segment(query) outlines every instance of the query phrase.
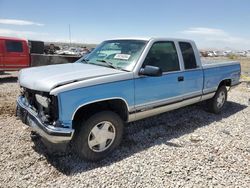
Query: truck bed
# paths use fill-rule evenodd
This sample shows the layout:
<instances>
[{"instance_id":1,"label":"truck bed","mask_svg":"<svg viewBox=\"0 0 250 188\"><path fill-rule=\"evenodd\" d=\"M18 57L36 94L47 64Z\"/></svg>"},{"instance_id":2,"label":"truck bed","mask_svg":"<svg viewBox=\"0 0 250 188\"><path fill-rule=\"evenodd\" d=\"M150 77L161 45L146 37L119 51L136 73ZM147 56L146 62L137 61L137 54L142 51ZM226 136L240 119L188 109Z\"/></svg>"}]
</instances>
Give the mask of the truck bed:
<instances>
[{"instance_id":1,"label":"truck bed","mask_svg":"<svg viewBox=\"0 0 250 188\"><path fill-rule=\"evenodd\" d=\"M204 91L209 92L211 91L212 92L217 90L218 85L221 81L226 79L231 80L231 86L237 85L239 82L241 70L240 65L240 63L236 61L225 61L227 62L219 61L202 61L202 65L204 73Z\"/></svg>"},{"instance_id":2,"label":"truck bed","mask_svg":"<svg viewBox=\"0 0 250 188\"><path fill-rule=\"evenodd\" d=\"M202 60L204 59L201 60L202 66L205 70L207 68L219 67L224 66L228 66L240 64L238 61L228 61L212 60Z\"/></svg>"}]
</instances>

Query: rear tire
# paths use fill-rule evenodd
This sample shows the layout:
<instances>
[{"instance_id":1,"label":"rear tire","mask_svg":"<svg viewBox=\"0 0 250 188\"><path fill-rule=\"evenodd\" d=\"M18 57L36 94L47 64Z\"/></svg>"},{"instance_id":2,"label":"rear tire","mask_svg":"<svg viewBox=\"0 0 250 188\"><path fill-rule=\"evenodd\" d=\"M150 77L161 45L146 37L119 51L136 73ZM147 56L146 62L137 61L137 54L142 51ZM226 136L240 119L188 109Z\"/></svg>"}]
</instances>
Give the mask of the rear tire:
<instances>
[{"instance_id":1,"label":"rear tire","mask_svg":"<svg viewBox=\"0 0 250 188\"><path fill-rule=\"evenodd\" d=\"M95 114L86 121L81 121L81 127L79 131L76 135L75 142L73 146L77 154L82 158L89 161L96 161L100 160L104 158L120 144L122 138L123 132L123 122L119 116L115 113L110 111L104 111Z\"/></svg>"},{"instance_id":2,"label":"rear tire","mask_svg":"<svg viewBox=\"0 0 250 188\"><path fill-rule=\"evenodd\" d=\"M226 86L220 86L216 92L216 93L212 99L210 99L207 101L208 111L216 114L220 113L224 106L227 100L227 90Z\"/></svg>"}]
</instances>

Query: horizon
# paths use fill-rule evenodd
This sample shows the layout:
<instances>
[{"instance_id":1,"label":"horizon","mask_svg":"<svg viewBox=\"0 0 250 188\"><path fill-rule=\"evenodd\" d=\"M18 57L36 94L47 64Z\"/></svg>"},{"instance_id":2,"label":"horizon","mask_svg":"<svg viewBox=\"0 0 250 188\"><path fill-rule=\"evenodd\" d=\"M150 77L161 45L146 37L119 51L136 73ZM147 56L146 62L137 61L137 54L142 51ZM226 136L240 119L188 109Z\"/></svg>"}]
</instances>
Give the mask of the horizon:
<instances>
[{"instance_id":1,"label":"horizon","mask_svg":"<svg viewBox=\"0 0 250 188\"><path fill-rule=\"evenodd\" d=\"M246 0L239 2L235 0L207 1L203 1L191 0L187 2L177 1L170 1L156 0L153 2L134 1L130 0L116 2L115 0L107 0L103 2L96 0L85 2L79 1L63 2L58 7L58 2L53 2L46 0L40 2L36 2L29 0L24 1L10 0L0 0L0 35L4 36L19 37L34 40L41 40L47 42L58 42L90 44L97 44L106 39L135 36L143 37L148 36L152 37L183 38L190 39L195 41L199 49L219 49L250 50L250 27L248 23L250 16L248 9L250 6L250 2Z\"/></svg>"},{"instance_id":2,"label":"horizon","mask_svg":"<svg viewBox=\"0 0 250 188\"><path fill-rule=\"evenodd\" d=\"M63 42L62 40L62 42L56 41L58 42L52 41L44 41L45 45L54 44L58 44L59 46L59 44L63 46L64 45L72 45L70 46L74 47L78 45L83 45L90 46L90 47L99 45L99 43L87 43L75 42L71 42L71 43L67 41ZM227 47L223 48L199 48L197 47L199 51L235 51L233 52L238 51L250 51L250 50L246 49L245 50L239 49L235 49Z\"/></svg>"}]
</instances>

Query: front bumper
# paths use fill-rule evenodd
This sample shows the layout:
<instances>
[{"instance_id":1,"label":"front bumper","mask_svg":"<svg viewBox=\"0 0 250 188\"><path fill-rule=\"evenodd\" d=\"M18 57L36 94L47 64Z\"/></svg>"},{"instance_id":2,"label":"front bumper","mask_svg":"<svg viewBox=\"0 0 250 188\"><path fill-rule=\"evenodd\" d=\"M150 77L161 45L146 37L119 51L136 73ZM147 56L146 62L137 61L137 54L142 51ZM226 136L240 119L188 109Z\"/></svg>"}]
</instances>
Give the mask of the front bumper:
<instances>
[{"instance_id":1,"label":"front bumper","mask_svg":"<svg viewBox=\"0 0 250 188\"><path fill-rule=\"evenodd\" d=\"M16 114L22 121L24 123L32 128L32 130L39 134L41 137L52 143L59 144L59 143L63 143L67 144L72 138L74 133L74 130L69 128L57 127L45 124L41 121L36 112L30 108L30 106L26 103L26 99L24 97L20 96L19 96L17 100Z\"/></svg>"}]
</instances>

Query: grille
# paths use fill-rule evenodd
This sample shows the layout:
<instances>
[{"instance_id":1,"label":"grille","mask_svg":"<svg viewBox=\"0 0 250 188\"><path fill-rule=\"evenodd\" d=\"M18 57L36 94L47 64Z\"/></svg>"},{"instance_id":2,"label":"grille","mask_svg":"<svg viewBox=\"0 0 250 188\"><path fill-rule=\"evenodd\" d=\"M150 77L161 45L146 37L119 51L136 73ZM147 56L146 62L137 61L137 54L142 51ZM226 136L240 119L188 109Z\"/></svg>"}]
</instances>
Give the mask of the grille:
<instances>
[{"instance_id":1,"label":"grille","mask_svg":"<svg viewBox=\"0 0 250 188\"><path fill-rule=\"evenodd\" d=\"M36 109L37 111L38 109L38 105L35 97L35 93L36 95L35 91L30 90L28 89L24 89L24 90L23 94L25 98L29 104L30 105Z\"/></svg>"}]
</instances>

